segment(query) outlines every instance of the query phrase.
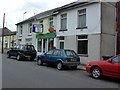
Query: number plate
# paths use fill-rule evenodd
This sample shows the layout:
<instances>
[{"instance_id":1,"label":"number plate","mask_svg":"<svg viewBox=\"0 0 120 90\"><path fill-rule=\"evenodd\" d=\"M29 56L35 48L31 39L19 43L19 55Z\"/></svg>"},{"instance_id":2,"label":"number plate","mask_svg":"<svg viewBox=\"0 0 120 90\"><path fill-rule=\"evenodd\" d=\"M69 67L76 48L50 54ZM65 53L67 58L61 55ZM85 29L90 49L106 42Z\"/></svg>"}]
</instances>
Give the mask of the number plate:
<instances>
[{"instance_id":1,"label":"number plate","mask_svg":"<svg viewBox=\"0 0 120 90\"><path fill-rule=\"evenodd\" d=\"M32 56L26 56L24 57L30 58Z\"/></svg>"},{"instance_id":2,"label":"number plate","mask_svg":"<svg viewBox=\"0 0 120 90\"><path fill-rule=\"evenodd\" d=\"M71 61L76 61L76 59L71 59Z\"/></svg>"}]
</instances>

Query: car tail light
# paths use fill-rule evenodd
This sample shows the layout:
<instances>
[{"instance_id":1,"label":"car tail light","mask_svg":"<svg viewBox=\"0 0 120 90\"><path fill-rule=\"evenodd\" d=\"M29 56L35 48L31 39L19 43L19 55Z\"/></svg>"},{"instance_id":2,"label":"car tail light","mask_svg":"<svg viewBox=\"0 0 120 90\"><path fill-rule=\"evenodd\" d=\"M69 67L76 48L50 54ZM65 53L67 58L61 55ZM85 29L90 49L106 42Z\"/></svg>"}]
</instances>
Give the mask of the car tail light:
<instances>
[{"instance_id":1,"label":"car tail light","mask_svg":"<svg viewBox=\"0 0 120 90\"><path fill-rule=\"evenodd\" d=\"M66 58L65 61L68 62L68 58Z\"/></svg>"}]
</instances>

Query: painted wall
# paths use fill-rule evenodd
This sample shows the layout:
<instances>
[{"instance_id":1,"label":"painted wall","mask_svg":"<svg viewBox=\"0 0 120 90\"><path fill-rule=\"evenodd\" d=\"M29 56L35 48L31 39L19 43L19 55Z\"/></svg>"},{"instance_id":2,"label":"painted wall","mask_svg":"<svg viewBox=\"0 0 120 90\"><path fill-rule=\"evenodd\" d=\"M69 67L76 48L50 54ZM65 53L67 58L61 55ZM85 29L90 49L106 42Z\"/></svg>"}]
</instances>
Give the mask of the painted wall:
<instances>
[{"instance_id":1,"label":"painted wall","mask_svg":"<svg viewBox=\"0 0 120 90\"><path fill-rule=\"evenodd\" d=\"M102 38L101 45L101 57L105 55L111 55L109 56L114 55L115 55L115 38L116 24L116 8L112 5L110 4L112 4L116 5L113 3L109 4L111 3L102 3L102 35L101 40Z\"/></svg>"},{"instance_id":2,"label":"painted wall","mask_svg":"<svg viewBox=\"0 0 120 90\"><path fill-rule=\"evenodd\" d=\"M102 32L100 30L100 4L98 3L95 4L93 4L86 6L82 7L71 10L61 13L58 15L57 16L57 25L56 23L57 27L57 36L66 36L73 35L88 34L93 34ZM77 22L78 14L77 15L78 11L79 10L83 9L86 8L86 23L87 29L83 29L83 30L79 29L75 29L77 28L77 24L78 20ZM60 15L64 13L67 13L67 27L68 31L60 32L59 33L60 27Z\"/></svg>"}]
</instances>

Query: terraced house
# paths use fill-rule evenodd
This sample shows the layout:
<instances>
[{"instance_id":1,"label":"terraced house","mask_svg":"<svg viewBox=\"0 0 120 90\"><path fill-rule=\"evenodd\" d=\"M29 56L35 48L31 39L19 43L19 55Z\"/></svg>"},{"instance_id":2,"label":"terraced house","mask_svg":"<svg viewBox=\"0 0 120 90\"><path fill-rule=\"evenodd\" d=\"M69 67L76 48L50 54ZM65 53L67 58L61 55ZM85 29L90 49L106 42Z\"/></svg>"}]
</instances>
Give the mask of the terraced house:
<instances>
[{"instance_id":1,"label":"terraced house","mask_svg":"<svg viewBox=\"0 0 120 90\"><path fill-rule=\"evenodd\" d=\"M26 44L24 43L28 43L27 40L29 37L29 44L33 44L36 47L37 51L43 53L49 50L53 46L55 46L60 49L72 49L76 51L77 53L81 58L81 63L87 64L88 61L101 60L102 56L109 55L111 55L110 56L115 54L115 37L116 39L115 33L116 27L115 29L116 21L116 8L112 5L115 5L115 3L109 2L83 2L77 1L72 3L71 3L64 6L60 7L41 13L21 22L16 24L17 26L17 32L18 30L17 37L18 39L17 44L21 43ZM33 25L35 24L39 24L40 28L39 28L41 32L34 33L34 28L32 29L30 28L35 26ZM52 27L53 31L49 33L49 28L50 30ZM29 32L30 30L31 34L27 32Z\"/></svg>"}]
</instances>

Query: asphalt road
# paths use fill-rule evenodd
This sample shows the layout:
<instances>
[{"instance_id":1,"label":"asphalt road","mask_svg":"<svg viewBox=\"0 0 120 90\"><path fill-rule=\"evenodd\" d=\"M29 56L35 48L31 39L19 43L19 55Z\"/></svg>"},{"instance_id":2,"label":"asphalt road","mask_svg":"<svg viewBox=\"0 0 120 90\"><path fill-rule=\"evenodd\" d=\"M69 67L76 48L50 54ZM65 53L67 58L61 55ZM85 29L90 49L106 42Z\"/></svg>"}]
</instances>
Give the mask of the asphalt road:
<instances>
[{"instance_id":1,"label":"asphalt road","mask_svg":"<svg viewBox=\"0 0 120 90\"><path fill-rule=\"evenodd\" d=\"M60 71L55 68L56 67L46 66L48 65L42 66L38 66L35 61L18 61L14 58L10 59L6 58L6 55L3 55L2 60L2 88L118 88L120 85L119 79L113 78L105 77L102 79L98 79L98 80L91 78L87 72L83 70L79 69L75 70L67 69Z\"/></svg>"}]
</instances>

